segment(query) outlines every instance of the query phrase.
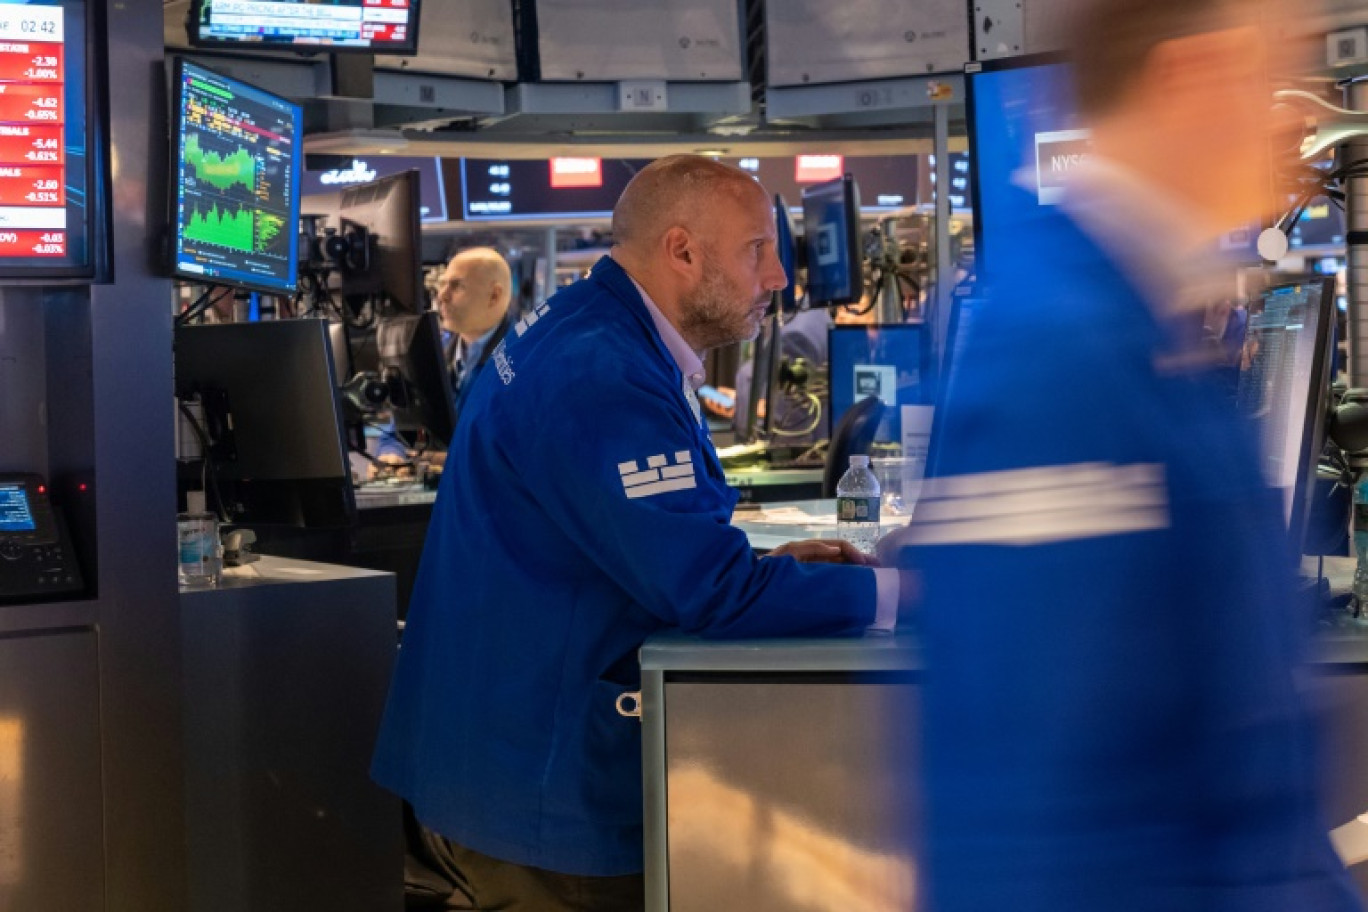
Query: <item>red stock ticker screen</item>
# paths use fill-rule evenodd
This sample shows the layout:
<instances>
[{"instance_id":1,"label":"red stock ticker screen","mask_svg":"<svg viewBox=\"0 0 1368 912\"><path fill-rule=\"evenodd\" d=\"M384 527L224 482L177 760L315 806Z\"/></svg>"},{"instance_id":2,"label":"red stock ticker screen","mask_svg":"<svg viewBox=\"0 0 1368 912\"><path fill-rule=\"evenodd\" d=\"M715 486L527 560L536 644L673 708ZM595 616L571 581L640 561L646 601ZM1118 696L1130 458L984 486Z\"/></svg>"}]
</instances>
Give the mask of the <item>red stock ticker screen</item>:
<instances>
[{"instance_id":1,"label":"red stock ticker screen","mask_svg":"<svg viewBox=\"0 0 1368 912\"><path fill-rule=\"evenodd\" d=\"M84 3L29 3L0 1L0 275L17 277L78 276L89 272L91 246L89 139L85 84L87 75Z\"/></svg>"}]
</instances>

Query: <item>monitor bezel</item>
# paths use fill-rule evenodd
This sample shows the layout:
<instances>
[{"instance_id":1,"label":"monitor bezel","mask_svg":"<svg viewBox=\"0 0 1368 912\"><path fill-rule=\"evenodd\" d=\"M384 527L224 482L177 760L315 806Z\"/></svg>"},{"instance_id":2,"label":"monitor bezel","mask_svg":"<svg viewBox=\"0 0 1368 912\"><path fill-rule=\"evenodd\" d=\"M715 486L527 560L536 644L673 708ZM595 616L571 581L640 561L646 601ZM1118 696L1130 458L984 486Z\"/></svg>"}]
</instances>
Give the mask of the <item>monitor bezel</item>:
<instances>
[{"instance_id":1,"label":"monitor bezel","mask_svg":"<svg viewBox=\"0 0 1368 912\"><path fill-rule=\"evenodd\" d=\"M418 49L421 0L409 0L410 17L408 39L403 45L341 45L322 43L271 41L253 41L204 36L200 31L201 15L206 0L191 0L187 14L186 31L188 40L192 47L219 50L235 50L241 52L267 52L295 54L383 54L395 56L417 56ZM285 2L285 0L268 0L268 2Z\"/></svg>"},{"instance_id":2,"label":"monitor bezel","mask_svg":"<svg viewBox=\"0 0 1368 912\"><path fill-rule=\"evenodd\" d=\"M168 100L170 109L168 122L172 157L168 169L168 215L167 255L171 277L184 281L209 286L229 287L275 295L292 296L298 292L299 280L298 228L301 211L301 179L304 155L303 147L304 125L302 105L182 55L174 57L169 71L171 80ZM290 161L293 172L291 184L291 213L287 226L291 237L290 282L278 285L246 279L209 276L181 268L178 255L181 230L178 213L178 192L183 154L184 131L181 127L182 90L186 65L272 98L293 109L296 123L296 144Z\"/></svg>"},{"instance_id":3,"label":"monitor bezel","mask_svg":"<svg viewBox=\"0 0 1368 912\"><path fill-rule=\"evenodd\" d=\"M1264 299L1277 292L1313 285L1321 286L1321 298L1318 311L1314 353L1311 367L1312 379L1302 425L1302 446L1298 455L1299 463L1294 483L1287 531L1290 542L1299 554L1303 551L1311 510L1311 497L1316 481L1319 456L1325 442L1327 419L1326 403L1332 380L1331 372L1334 361L1335 333L1336 282L1333 277L1308 281L1285 283L1267 288L1259 296Z\"/></svg>"}]
</instances>

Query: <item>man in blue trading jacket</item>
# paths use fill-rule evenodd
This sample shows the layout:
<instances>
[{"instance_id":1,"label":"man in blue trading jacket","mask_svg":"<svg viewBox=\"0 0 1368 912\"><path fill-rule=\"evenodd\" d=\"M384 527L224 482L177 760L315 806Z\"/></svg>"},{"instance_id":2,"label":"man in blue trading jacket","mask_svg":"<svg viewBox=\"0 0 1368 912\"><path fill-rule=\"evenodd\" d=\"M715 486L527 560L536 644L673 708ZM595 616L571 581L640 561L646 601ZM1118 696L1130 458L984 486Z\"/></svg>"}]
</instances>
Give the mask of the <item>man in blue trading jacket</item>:
<instances>
[{"instance_id":1,"label":"man in blue trading jacket","mask_svg":"<svg viewBox=\"0 0 1368 912\"><path fill-rule=\"evenodd\" d=\"M897 572L817 562L860 560L849 547L809 541L759 560L729 520L737 496L726 485L694 392L704 379L700 352L754 335L772 294L786 283L776 252L773 214L764 190L746 173L699 156L675 156L652 163L630 182L613 213L614 249L582 280L519 320L476 381L458 423L449 464L433 515L373 767L376 780L409 800L422 823L445 836L480 909L613 911L643 908L640 726L615 714L614 699L639 686L638 650L647 635L670 628L719 637L840 634L893 624L898 594Z\"/></svg>"},{"instance_id":2,"label":"man in blue trading jacket","mask_svg":"<svg viewBox=\"0 0 1368 912\"><path fill-rule=\"evenodd\" d=\"M1258 475L1256 439L1199 365L1202 298L1192 301L1190 269L1205 243L1261 214L1267 201L1268 54L1253 4L1211 0L1102 0L1079 14L1072 51L1077 104L1093 131L1094 158L1055 209L1022 192L1009 228L984 240L987 289L948 391L938 459L906 536L881 551L921 570L928 659L924 711L928 901L937 912L1135 912L1217 910L1350 910L1358 907L1317 810L1315 765L1295 676L1299 633L1309 618L1293 596L1282 507Z\"/></svg>"}]
</instances>

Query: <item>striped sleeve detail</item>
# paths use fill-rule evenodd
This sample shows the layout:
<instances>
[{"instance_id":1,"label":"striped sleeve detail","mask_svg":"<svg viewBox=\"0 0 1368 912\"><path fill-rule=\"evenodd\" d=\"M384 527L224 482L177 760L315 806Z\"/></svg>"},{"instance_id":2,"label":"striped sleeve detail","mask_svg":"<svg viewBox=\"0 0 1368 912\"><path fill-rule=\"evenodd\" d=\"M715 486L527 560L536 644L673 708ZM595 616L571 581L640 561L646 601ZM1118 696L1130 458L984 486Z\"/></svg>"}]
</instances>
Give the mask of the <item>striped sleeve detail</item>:
<instances>
[{"instance_id":1,"label":"striped sleeve detail","mask_svg":"<svg viewBox=\"0 0 1368 912\"><path fill-rule=\"evenodd\" d=\"M929 480L924 486L904 541L913 545L964 545L968 544L1028 546L1163 530L1169 526L1169 496L1162 465L1088 463L1002 471Z\"/></svg>"}]
</instances>

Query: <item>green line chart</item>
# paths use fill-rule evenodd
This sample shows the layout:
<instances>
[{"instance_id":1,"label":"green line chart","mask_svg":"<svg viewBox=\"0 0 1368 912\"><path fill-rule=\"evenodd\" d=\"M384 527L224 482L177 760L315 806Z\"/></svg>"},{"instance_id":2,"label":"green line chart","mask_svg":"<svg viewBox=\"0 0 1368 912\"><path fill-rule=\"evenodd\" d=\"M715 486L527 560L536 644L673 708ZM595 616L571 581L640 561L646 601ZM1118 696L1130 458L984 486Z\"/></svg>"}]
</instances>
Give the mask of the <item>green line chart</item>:
<instances>
[{"instance_id":1,"label":"green line chart","mask_svg":"<svg viewBox=\"0 0 1368 912\"><path fill-rule=\"evenodd\" d=\"M255 190L257 161L249 150L239 145L234 152L223 154L202 148L197 134L191 134L185 141L184 158L196 177L221 190L228 190L238 183L251 192Z\"/></svg>"},{"instance_id":2,"label":"green line chart","mask_svg":"<svg viewBox=\"0 0 1368 912\"><path fill-rule=\"evenodd\" d=\"M207 213L197 208L192 209L184 234L186 239L228 248L248 253L253 253L253 211L244 209L233 211L219 208L216 202Z\"/></svg>"},{"instance_id":3,"label":"green line chart","mask_svg":"<svg viewBox=\"0 0 1368 912\"><path fill-rule=\"evenodd\" d=\"M215 202L207 211L192 205L184 236L188 240L227 248L247 253L268 253L285 226L287 219L270 212L245 208L221 208Z\"/></svg>"}]
</instances>

